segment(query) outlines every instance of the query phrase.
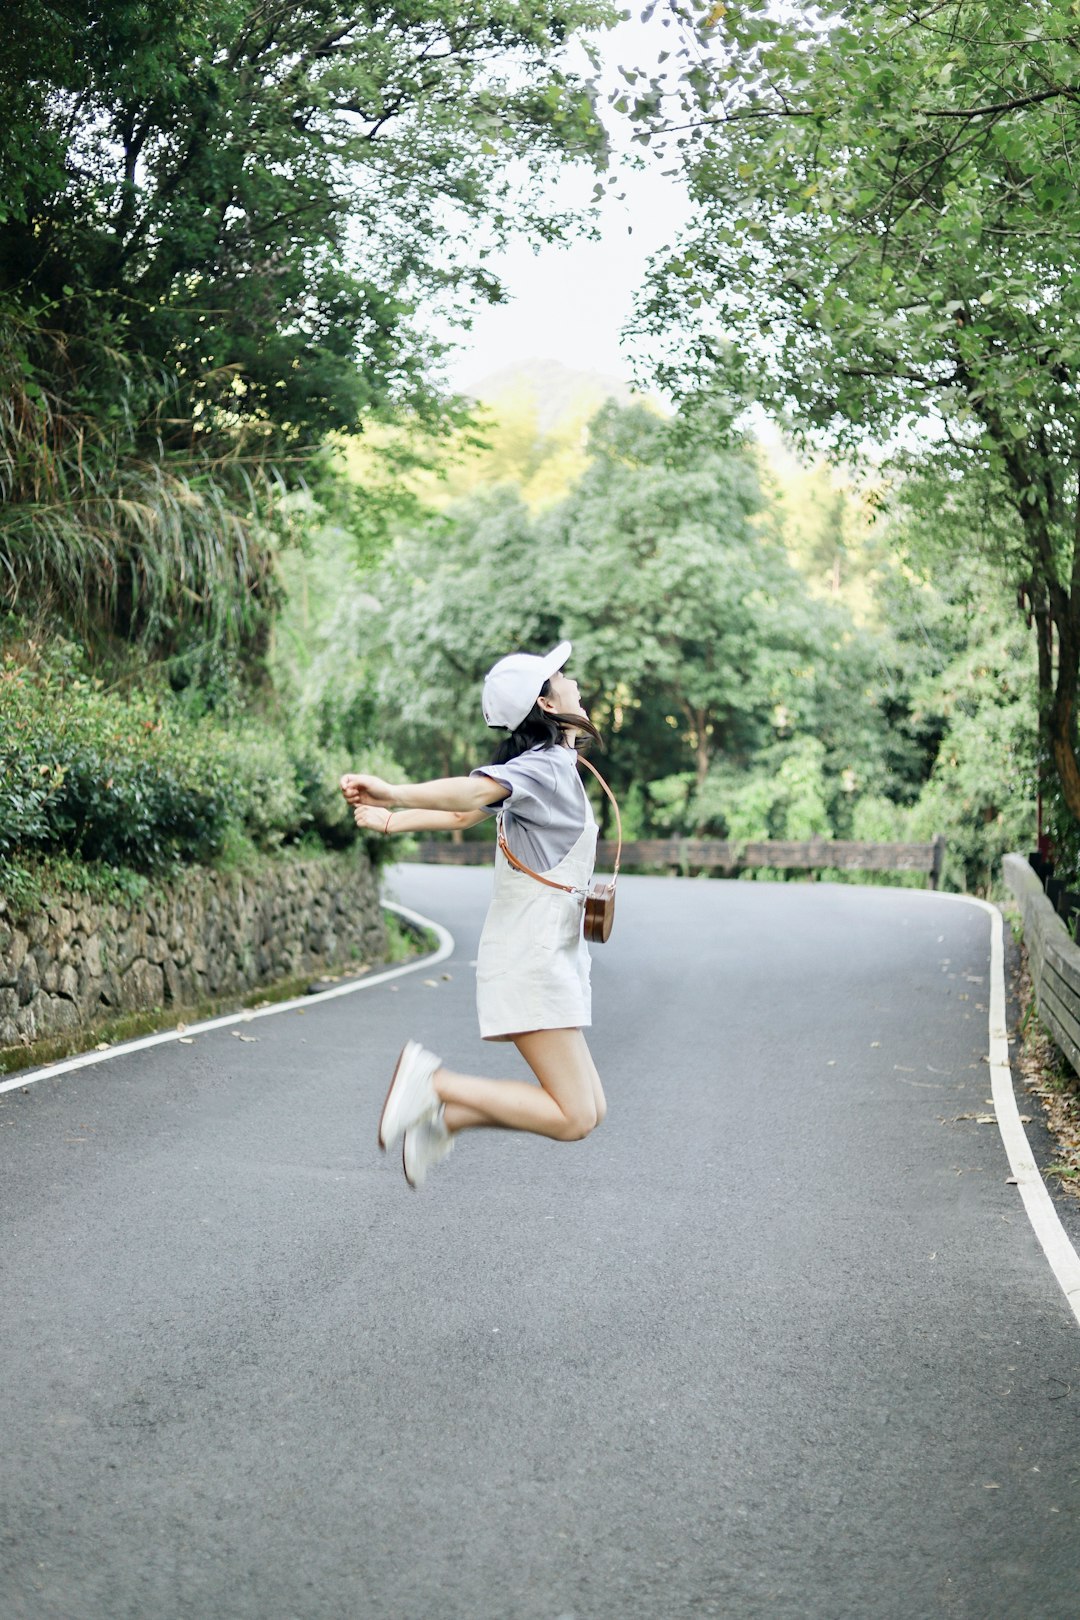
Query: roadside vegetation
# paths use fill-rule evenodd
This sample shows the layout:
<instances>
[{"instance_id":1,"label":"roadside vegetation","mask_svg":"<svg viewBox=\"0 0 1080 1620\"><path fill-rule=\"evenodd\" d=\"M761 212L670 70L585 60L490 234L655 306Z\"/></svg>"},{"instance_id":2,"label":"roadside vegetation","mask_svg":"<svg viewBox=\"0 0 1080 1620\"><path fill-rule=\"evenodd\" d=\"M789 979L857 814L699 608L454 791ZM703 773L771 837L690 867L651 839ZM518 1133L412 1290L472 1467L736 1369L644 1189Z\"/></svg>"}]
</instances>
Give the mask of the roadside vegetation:
<instances>
[{"instance_id":1,"label":"roadside vegetation","mask_svg":"<svg viewBox=\"0 0 1080 1620\"><path fill-rule=\"evenodd\" d=\"M506 648L572 638L585 697L603 728L628 835L948 840L947 887L992 893L1001 852L1034 846L1037 792L1066 877L1080 852L1074 709L1080 657L1075 373L1080 347L1074 243L1075 19L1066 5L984 5L923 15L857 0L826 23L774 5L671 9L671 59L660 69L631 63L606 107L589 54L614 16L605 5L339 8L209 4L153 11L140 0L70 9L17 0L0 64L7 113L0 141L0 892L19 909L61 885L132 897L191 862L240 867L354 843L335 781L350 766L409 776L464 771L491 747L475 705L481 674ZM443 387L440 332L502 294L490 258L512 236L561 240L589 223L550 202L560 170L606 179L614 126L683 174L698 204L694 228L656 267L640 303L641 387L664 386L665 407L564 376L556 409L524 386L481 409ZM779 425L758 443L745 424L750 402Z\"/></svg>"},{"instance_id":2,"label":"roadside vegetation","mask_svg":"<svg viewBox=\"0 0 1080 1620\"><path fill-rule=\"evenodd\" d=\"M331 6L236 5L227 0L155 9L138 0L75 7L15 0L0 51L0 516L0 890L24 908L78 868L89 883L117 892L189 862L239 863L314 841L339 846L352 836L332 784L346 761L395 766L362 714L324 743L291 724L290 693L273 687L268 657L285 598L286 559L330 523L348 538L350 576L382 554L417 501L403 476L429 463L467 415L441 384L432 313L460 322L473 302L501 296L485 261L512 234L557 240L575 224L547 198L560 167L603 165L606 140L586 83L564 63L566 39L610 20L606 5L383 8L348 16ZM341 444L364 432L364 479L349 477Z\"/></svg>"}]
</instances>

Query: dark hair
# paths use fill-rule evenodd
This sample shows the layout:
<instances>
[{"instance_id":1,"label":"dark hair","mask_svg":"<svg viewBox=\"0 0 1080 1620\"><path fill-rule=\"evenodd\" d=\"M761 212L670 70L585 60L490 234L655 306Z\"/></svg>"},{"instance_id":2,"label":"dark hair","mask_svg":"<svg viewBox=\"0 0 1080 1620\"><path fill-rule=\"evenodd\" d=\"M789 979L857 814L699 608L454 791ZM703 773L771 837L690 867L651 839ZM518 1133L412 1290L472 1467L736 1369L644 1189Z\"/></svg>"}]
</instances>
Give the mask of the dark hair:
<instances>
[{"instance_id":1,"label":"dark hair","mask_svg":"<svg viewBox=\"0 0 1080 1620\"><path fill-rule=\"evenodd\" d=\"M565 731L573 729L579 732L574 744L580 752L593 741L603 747L603 739L597 727L585 716L546 711L537 702L529 713L497 746L492 760L492 764L502 764L535 747L549 748L562 743ZM539 696L548 698L551 694L550 681L545 681Z\"/></svg>"}]
</instances>

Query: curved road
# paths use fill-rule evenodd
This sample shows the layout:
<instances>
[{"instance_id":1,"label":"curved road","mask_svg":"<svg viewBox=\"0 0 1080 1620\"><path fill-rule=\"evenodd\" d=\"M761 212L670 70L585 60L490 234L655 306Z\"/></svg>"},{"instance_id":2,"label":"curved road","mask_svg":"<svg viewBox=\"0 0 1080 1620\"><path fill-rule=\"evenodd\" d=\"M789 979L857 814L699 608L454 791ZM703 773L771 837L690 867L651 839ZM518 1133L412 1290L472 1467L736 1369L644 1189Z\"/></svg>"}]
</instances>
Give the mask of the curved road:
<instances>
[{"instance_id":1,"label":"curved road","mask_svg":"<svg viewBox=\"0 0 1080 1620\"><path fill-rule=\"evenodd\" d=\"M1080 1333L1026 1220L987 1106L988 917L973 906L921 893L848 887L623 879L614 940L593 954L597 1020L592 1043L611 1103L608 1123L581 1145L475 1132L415 1196L374 1146L375 1118L398 1047L409 1032L479 1073L521 1073L515 1053L478 1042L471 969L490 873L397 867L389 891L452 929L458 949L441 967L316 1006L128 1055L0 1096L5 1377L0 1397L0 1613L4 1620L928 1620L1073 1620L1080 1612Z\"/></svg>"}]
</instances>

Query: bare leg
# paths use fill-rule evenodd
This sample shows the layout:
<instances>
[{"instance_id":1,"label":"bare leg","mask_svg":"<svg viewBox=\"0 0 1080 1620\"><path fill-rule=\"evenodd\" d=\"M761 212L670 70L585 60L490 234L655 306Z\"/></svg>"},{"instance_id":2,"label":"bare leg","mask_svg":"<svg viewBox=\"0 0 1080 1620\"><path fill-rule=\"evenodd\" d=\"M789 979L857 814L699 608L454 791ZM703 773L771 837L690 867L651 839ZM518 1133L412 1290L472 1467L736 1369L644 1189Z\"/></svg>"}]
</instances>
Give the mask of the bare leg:
<instances>
[{"instance_id":1,"label":"bare leg","mask_svg":"<svg viewBox=\"0 0 1080 1620\"><path fill-rule=\"evenodd\" d=\"M451 1132L482 1126L523 1130L561 1141L579 1140L585 1136L605 1117L606 1109L601 1083L581 1029L569 1028L529 1032L514 1037L514 1043L537 1077L539 1087L525 1082L489 1080L440 1068L434 1077L435 1090L445 1105L445 1123Z\"/></svg>"}]
</instances>

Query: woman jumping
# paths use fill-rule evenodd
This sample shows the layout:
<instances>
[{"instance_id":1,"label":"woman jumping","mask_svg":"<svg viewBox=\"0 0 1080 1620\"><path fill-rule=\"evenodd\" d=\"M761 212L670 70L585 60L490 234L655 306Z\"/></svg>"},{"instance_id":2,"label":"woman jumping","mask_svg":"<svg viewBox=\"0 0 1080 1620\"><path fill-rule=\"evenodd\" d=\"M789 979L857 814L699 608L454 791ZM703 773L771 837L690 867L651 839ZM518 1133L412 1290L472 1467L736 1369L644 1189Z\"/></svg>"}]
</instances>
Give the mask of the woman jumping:
<instances>
[{"instance_id":1,"label":"woman jumping","mask_svg":"<svg viewBox=\"0 0 1080 1620\"><path fill-rule=\"evenodd\" d=\"M565 1142L585 1138L606 1115L602 1086L582 1031L591 1023L590 961L583 933L583 899L595 862L597 826L577 770L578 738L600 739L582 706L577 683L563 672L572 645L564 641L543 657L519 652L498 661L485 678L481 707L488 726L507 730L493 761L463 777L394 786L375 776L348 774L340 783L358 826L384 834L466 828L497 812L502 836L496 852L494 893L481 936L477 965L477 1002L481 1036L487 1041L513 1041L540 1084L495 1080L455 1072L414 1040L407 1042L399 1058L380 1119L378 1141L387 1150L402 1134L405 1178L414 1189L451 1148L458 1131L479 1126L522 1130ZM518 871L504 853L503 839L510 855L532 871Z\"/></svg>"}]
</instances>

